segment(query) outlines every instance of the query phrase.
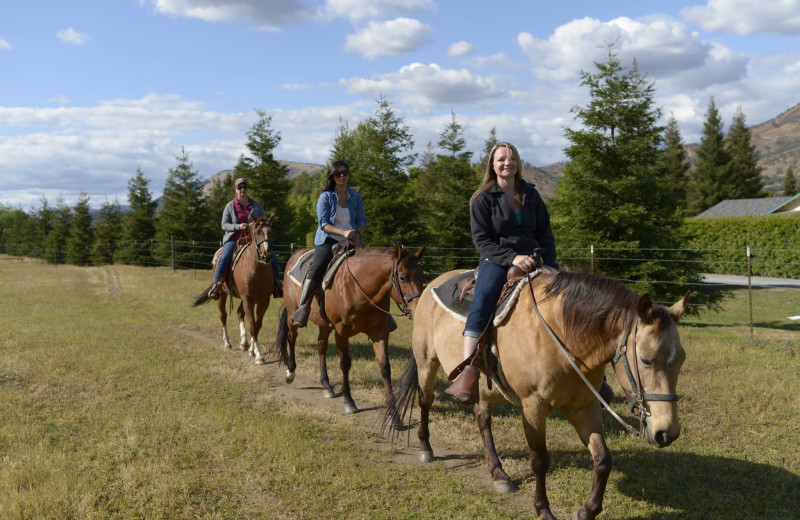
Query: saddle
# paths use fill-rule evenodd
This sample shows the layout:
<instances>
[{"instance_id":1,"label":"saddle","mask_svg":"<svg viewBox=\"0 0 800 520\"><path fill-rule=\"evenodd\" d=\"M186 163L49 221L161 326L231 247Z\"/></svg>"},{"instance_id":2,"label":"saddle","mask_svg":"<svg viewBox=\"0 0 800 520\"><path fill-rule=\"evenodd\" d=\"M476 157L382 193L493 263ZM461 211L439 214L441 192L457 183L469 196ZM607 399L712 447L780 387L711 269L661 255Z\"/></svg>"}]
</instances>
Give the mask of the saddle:
<instances>
[{"instance_id":1,"label":"saddle","mask_svg":"<svg viewBox=\"0 0 800 520\"><path fill-rule=\"evenodd\" d=\"M237 238L237 245L232 258L231 265L228 271L222 275L221 282L226 285L229 293L233 295L238 295L238 290L236 289L232 274L246 247L251 241L249 236ZM214 254L212 260L212 271L215 270L220 256L222 252L222 246Z\"/></svg>"},{"instance_id":2,"label":"saddle","mask_svg":"<svg viewBox=\"0 0 800 520\"><path fill-rule=\"evenodd\" d=\"M333 256L326 269L320 288L316 291L315 296L318 303L321 315L325 321L331 324L330 320L325 312L325 295L324 291L331 286L334 277L339 268L348 256L352 256L356 251L356 247L346 241L342 241L332 247ZM290 279L298 286L302 286L303 282L307 276L313 264L313 250L309 250L300 257L288 274Z\"/></svg>"}]
</instances>

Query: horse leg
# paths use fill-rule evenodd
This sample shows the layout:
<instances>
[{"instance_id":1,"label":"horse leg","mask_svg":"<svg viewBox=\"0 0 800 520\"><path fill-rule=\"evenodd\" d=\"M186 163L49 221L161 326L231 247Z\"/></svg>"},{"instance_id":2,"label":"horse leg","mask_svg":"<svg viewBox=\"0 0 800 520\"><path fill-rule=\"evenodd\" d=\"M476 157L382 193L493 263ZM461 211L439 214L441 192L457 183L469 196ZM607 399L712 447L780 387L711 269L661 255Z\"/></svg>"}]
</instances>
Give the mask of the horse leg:
<instances>
[{"instance_id":1,"label":"horse leg","mask_svg":"<svg viewBox=\"0 0 800 520\"><path fill-rule=\"evenodd\" d=\"M329 380L327 368L327 353L330 330L321 328L320 326L317 343L319 360L320 372L320 382L323 388L323 396L326 398L334 398L335 394Z\"/></svg>"},{"instance_id":2,"label":"horse leg","mask_svg":"<svg viewBox=\"0 0 800 520\"><path fill-rule=\"evenodd\" d=\"M473 411L481 434L488 467L496 490L501 493L508 493L514 491L515 487L510 478L504 471L497 455L491 427L491 404L483 401L480 401L474 404Z\"/></svg>"},{"instance_id":3,"label":"horse leg","mask_svg":"<svg viewBox=\"0 0 800 520\"><path fill-rule=\"evenodd\" d=\"M352 398L351 393L349 379L349 373L352 362L349 353L349 338L341 336L337 333L335 333L336 346L340 356L340 366L342 373L342 394L344 402L344 411L348 414L357 412L358 410Z\"/></svg>"},{"instance_id":4,"label":"horse leg","mask_svg":"<svg viewBox=\"0 0 800 520\"><path fill-rule=\"evenodd\" d=\"M437 358L429 359L422 358L417 361L419 388L418 403L420 407L420 421L417 430L420 447L419 450L419 458L421 462L427 463L432 461L434 456L432 448L429 441L430 434L429 429L429 418L430 412L434 399L434 387L435 379L440 363Z\"/></svg>"},{"instance_id":5,"label":"horse leg","mask_svg":"<svg viewBox=\"0 0 800 520\"><path fill-rule=\"evenodd\" d=\"M223 348L232 349L232 346L229 337L226 325L227 321L227 313L225 309L226 297L226 292L220 292L220 297L217 301L217 305L219 310L220 315L220 319L222 326Z\"/></svg>"},{"instance_id":6,"label":"horse leg","mask_svg":"<svg viewBox=\"0 0 800 520\"><path fill-rule=\"evenodd\" d=\"M268 303L262 302L257 303L256 307L255 328L254 332L251 336L251 342L254 354L255 354L255 364L260 365L266 364L258 342L258 335L263 323L263 319Z\"/></svg>"},{"instance_id":7,"label":"horse leg","mask_svg":"<svg viewBox=\"0 0 800 520\"><path fill-rule=\"evenodd\" d=\"M534 505L537 516L549 520L556 520L550 509L546 491L546 475L550 465L550 458L546 446L546 414L539 410L539 405L523 402L522 409L523 426L530 453L532 469L535 479L535 486Z\"/></svg>"},{"instance_id":8,"label":"horse leg","mask_svg":"<svg viewBox=\"0 0 800 520\"><path fill-rule=\"evenodd\" d=\"M403 426L402 420L398 412L392 386L391 373L391 368L388 353L388 328L384 331L379 332L377 339L373 341L373 348L384 384L385 398L390 426L398 430Z\"/></svg>"},{"instance_id":9,"label":"horse leg","mask_svg":"<svg viewBox=\"0 0 800 520\"><path fill-rule=\"evenodd\" d=\"M243 351L248 350L248 345L245 321L244 323L245 315L243 301L241 301L237 309L237 315L240 332L240 341L239 348Z\"/></svg>"},{"instance_id":10,"label":"horse leg","mask_svg":"<svg viewBox=\"0 0 800 520\"><path fill-rule=\"evenodd\" d=\"M582 441L588 448L592 457L594 469L594 476L592 489L582 508L577 511L574 517L577 520L593 520L600 514L607 482L612 468L612 458L605 442L602 427L602 418L600 408L595 402L591 405L577 411L565 412L565 416L575 429Z\"/></svg>"}]
</instances>

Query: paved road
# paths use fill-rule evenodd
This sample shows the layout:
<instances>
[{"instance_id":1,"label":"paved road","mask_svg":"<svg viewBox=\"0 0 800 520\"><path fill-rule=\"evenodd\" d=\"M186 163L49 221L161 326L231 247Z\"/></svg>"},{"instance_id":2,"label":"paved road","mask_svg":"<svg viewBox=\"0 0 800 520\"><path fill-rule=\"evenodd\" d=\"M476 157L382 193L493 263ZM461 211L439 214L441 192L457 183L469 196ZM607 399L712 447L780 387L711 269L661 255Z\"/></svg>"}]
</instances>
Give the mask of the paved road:
<instances>
[{"instance_id":1,"label":"paved road","mask_svg":"<svg viewBox=\"0 0 800 520\"><path fill-rule=\"evenodd\" d=\"M786 279L767 277L751 277L751 285L754 287L764 287L791 288L800 289L800 280L792 279ZM709 274L703 274L704 283L715 284L738 287L748 287L748 278L744 276Z\"/></svg>"}]
</instances>

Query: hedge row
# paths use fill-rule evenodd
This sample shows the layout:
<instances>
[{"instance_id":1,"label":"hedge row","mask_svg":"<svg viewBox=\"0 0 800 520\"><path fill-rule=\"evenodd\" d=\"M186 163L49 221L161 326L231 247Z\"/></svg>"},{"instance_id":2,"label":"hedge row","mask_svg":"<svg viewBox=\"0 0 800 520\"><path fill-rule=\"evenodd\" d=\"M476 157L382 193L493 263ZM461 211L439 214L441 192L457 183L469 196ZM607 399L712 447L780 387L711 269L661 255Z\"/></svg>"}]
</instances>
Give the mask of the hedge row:
<instances>
[{"instance_id":1,"label":"hedge row","mask_svg":"<svg viewBox=\"0 0 800 520\"><path fill-rule=\"evenodd\" d=\"M687 219L685 224L692 238L689 247L695 250L703 250L699 253L708 265L707 271L722 274L747 275L747 248L750 247L752 275L785 278L800 278L800 213L795 212L789 214L764 216L697 218Z\"/></svg>"}]
</instances>

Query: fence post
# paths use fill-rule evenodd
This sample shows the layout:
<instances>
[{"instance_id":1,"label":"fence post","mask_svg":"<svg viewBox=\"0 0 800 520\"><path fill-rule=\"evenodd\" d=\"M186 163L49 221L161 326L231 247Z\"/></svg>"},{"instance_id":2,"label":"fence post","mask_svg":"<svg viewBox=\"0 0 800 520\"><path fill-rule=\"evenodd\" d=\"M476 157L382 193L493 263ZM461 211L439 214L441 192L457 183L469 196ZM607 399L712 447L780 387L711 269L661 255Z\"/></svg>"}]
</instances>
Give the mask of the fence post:
<instances>
[{"instance_id":1,"label":"fence post","mask_svg":"<svg viewBox=\"0 0 800 520\"><path fill-rule=\"evenodd\" d=\"M594 252L593 245L590 245L590 272L593 276L594 272Z\"/></svg>"},{"instance_id":2,"label":"fence post","mask_svg":"<svg viewBox=\"0 0 800 520\"><path fill-rule=\"evenodd\" d=\"M175 258L174 239L174 235L170 235L171 243L171 252L172 266L173 272L175 269Z\"/></svg>"},{"instance_id":3,"label":"fence post","mask_svg":"<svg viewBox=\"0 0 800 520\"><path fill-rule=\"evenodd\" d=\"M751 278L752 274L751 263L751 250L749 244L746 249L747 261L748 290L749 308L750 327L751 339L751 344L753 341L753 316L752 293L752 289Z\"/></svg>"},{"instance_id":4,"label":"fence post","mask_svg":"<svg viewBox=\"0 0 800 520\"><path fill-rule=\"evenodd\" d=\"M192 242L193 258L193 262L194 278L196 278L196 254L195 241L193 238Z\"/></svg>"}]
</instances>

